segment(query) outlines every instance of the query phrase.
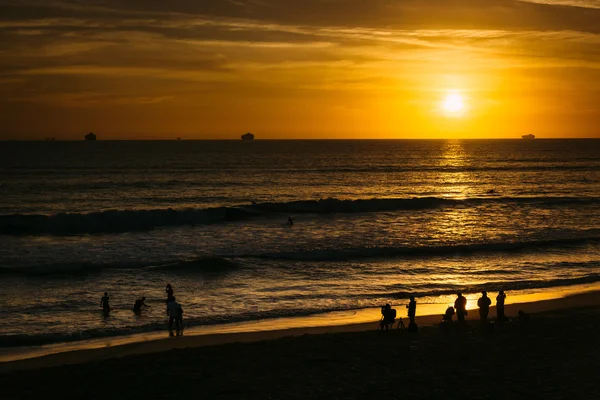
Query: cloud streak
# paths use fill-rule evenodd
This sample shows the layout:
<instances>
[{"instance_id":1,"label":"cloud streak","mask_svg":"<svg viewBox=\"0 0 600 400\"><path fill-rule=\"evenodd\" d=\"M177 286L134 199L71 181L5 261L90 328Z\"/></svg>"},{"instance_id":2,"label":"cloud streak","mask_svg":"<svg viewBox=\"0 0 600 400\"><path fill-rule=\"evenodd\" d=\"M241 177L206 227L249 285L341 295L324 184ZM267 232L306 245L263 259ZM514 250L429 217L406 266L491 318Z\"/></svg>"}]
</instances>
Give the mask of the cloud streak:
<instances>
[{"instance_id":1,"label":"cloud streak","mask_svg":"<svg viewBox=\"0 0 600 400\"><path fill-rule=\"evenodd\" d=\"M367 104L385 103L395 96L407 107L430 102L424 95L456 84L466 92L482 93L481 104L505 104L512 90L522 99L546 96L571 96L576 87L579 97L590 103L596 101L600 87L600 2L591 0L524 1L510 0L369 0L315 0L183 1L133 0L125 2L113 0L0 0L0 93L4 105L20 108L10 128L30 132L26 119L18 119L25 111L43 114L40 104L67 115L69 108L164 106L163 131L172 117L193 103L209 109L211 105L240 110L255 98L264 118L274 118L265 111L282 106L279 114L295 114L291 110L329 107L324 102L338 103L330 107L332 122L342 110L368 109ZM564 120L576 110L563 106ZM118 120L124 118L121 112L111 128L117 132ZM296 99L302 103L287 108Z\"/></svg>"}]
</instances>

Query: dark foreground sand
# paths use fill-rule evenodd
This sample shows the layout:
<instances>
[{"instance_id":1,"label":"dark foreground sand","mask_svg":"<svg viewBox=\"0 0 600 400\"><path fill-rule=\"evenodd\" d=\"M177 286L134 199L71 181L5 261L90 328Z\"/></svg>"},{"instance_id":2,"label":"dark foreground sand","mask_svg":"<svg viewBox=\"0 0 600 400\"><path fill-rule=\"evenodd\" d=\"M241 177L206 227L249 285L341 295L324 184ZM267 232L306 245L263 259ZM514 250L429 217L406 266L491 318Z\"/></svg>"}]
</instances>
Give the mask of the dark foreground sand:
<instances>
[{"instance_id":1,"label":"dark foreground sand","mask_svg":"<svg viewBox=\"0 0 600 400\"><path fill-rule=\"evenodd\" d=\"M524 399L600 399L600 307L598 292L563 301L543 302L528 308L538 311L553 305L555 310L532 314L529 322L515 320L491 330L483 329L477 321L469 321L468 328L460 329L455 325L443 330L438 326L422 326L418 334L396 331L358 331L314 334L245 343L234 343L179 349L41 369L10 370L10 363L4 364L0 378L1 398L134 399L168 398L173 399L350 399L361 398ZM562 308L567 303L573 308Z\"/></svg>"}]
</instances>

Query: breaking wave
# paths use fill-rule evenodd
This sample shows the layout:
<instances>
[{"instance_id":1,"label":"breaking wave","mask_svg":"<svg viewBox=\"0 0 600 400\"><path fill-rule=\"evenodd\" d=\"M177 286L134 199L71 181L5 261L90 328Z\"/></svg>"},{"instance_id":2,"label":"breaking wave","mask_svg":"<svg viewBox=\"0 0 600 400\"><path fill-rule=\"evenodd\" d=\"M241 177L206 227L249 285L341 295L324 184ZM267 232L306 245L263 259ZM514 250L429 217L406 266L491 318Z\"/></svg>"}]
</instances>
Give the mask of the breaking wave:
<instances>
[{"instance_id":1,"label":"breaking wave","mask_svg":"<svg viewBox=\"0 0 600 400\"><path fill-rule=\"evenodd\" d=\"M161 227L219 223L247 219L281 213L290 214L312 213L317 214L352 213L381 212L407 210L423 210L450 207L472 207L490 204L526 204L540 208L556 207L572 205L600 205L600 198L592 197L503 197L489 196L469 199L451 199L435 197L407 198L381 198L350 200L329 199L252 204L234 207L221 207L201 209L186 209L176 210L171 208L146 210L113 210L85 213L63 213L52 215L28 215L22 214L0 215L0 234L17 235L31 235L46 234L59 235L119 233L150 230Z\"/></svg>"}]
</instances>

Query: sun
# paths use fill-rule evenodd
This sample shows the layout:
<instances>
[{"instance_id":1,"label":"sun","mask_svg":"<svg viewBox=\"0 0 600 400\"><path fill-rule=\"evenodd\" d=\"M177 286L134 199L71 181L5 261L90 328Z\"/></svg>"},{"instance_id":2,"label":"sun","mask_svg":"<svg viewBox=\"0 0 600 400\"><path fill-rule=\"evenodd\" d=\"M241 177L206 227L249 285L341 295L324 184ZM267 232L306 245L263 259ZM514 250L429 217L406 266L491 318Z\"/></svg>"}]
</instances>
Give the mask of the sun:
<instances>
[{"instance_id":1,"label":"sun","mask_svg":"<svg viewBox=\"0 0 600 400\"><path fill-rule=\"evenodd\" d=\"M452 92L447 94L442 103L442 107L445 112L450 115L456 116L462 114L465 108L465 103L463 97L460 93L456 92Z\"/></svg>"}]
</instances>

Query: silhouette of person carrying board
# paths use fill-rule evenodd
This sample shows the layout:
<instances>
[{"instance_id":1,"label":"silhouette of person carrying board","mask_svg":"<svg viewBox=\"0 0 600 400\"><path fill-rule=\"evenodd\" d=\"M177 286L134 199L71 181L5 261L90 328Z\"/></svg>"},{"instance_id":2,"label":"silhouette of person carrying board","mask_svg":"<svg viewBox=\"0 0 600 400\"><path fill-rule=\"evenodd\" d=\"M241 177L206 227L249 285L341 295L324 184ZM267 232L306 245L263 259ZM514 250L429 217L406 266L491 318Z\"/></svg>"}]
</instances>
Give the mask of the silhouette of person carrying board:
<instances>
[{"instance_id":1,"label":"silhouette of person carrying board","mask_svg":"<svg viewBox=\"0 0 600 400\"><path fill-rule=\"evenodd\" d=\"M457 295L457 299L455 300L454 307L456 311L456 315L459 322L464 322L467 312L466 308L467 300L462 294L463 293L458 293Z\"/></svg>"},{"instance_id":2,"label":"silhouette of person carrying board","mask_svg":"<svg viewBox=\"0 0 600 400\"><path fill-rule=\"evenodd\" d=\"M482 297L479 298L477 304L479 308L479 313L481 322L482 321L486 321L489 313L489 308L491 304L491 300L490 299L487 295L487 291L482 291Z\"/></svg>"}]
</instances>

